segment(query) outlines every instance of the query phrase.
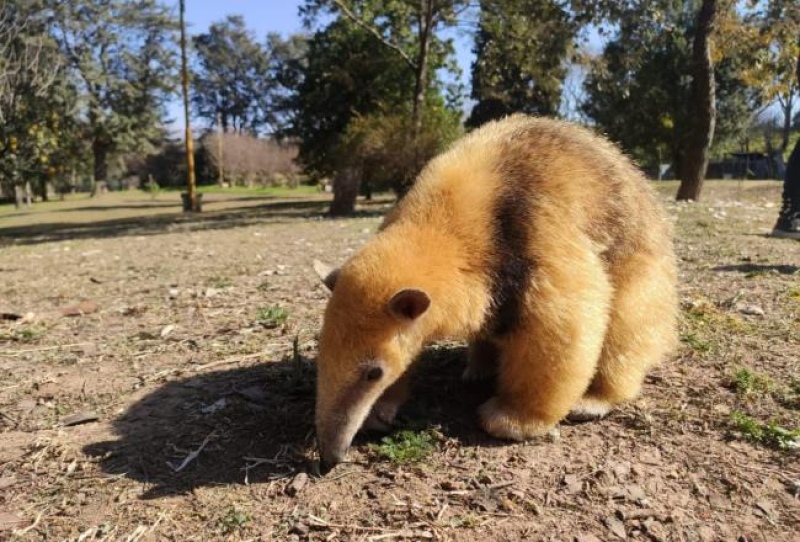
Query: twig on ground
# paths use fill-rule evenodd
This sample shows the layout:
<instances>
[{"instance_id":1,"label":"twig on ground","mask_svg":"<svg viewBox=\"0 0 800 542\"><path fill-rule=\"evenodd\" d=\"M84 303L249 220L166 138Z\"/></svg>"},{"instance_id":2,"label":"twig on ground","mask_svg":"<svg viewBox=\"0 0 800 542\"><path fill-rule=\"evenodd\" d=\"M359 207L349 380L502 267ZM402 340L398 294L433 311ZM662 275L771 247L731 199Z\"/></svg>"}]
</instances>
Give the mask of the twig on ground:
<instances>
[{"instance_id":1,"label":"twig on ground","mask_svg":"<svg viewBox=\"0 0 800 542\"><path fill-rule=\"evenodd\" d=\"M10 415L0 410L0 417L2 417L12 422L13 423L15 428L19 427L20 423L19 420L16 419Z\"/></svg>"},{"instance_id":2,"label":"twig on ground","mask_svg":"<svg viewBox=\"0 0 800 542\"><path fill-rule=\"evenodd\" d=\"M24 529L14 530L13 533L16 536L22 536L26 534L36 528L40 522L45 512L40 512L37 516L32 524Z\"/></svg>"},{"instance_id":3,"label":"twig on ground","mask_svg":"<svg viewBox=\"0 0 800 542\"><path fill-rule=\"evenodd\" d=\"M191 462L196 459L208 443L213 436L216 434L212 431L204 440L199 447L195 450L191 452L187 456L178 467L173 466L173 464L168 461L167 464L175 473L180 472Z\"/></svg>"},{"instance_id":4,"label":"twig on ground","mask_svg":"<svg viewBox=\"0 0 800 542\"><path fill-rule=\"evenodd\" d=\"M265 356L275 353L278 350L266 350L250 354L233 356L193 367L190 368L194 372L198 372L207 369L220 366Z\"/></svg>"},{"instance_id":5,"label":"twig on ground","mask_svg":"<svg viewBox=\"0 0 800 542\"><path fill-rule=\"evenodd\" d=\"M35 348L20 350L4 350L0 351L0 356L7 356L11 357L28 353L42 352L45 351L71 348L93 344L94 343L85 342L83 343L76 343L63 345L59 345L44 347Z\"/></svg>"}]
</instances>

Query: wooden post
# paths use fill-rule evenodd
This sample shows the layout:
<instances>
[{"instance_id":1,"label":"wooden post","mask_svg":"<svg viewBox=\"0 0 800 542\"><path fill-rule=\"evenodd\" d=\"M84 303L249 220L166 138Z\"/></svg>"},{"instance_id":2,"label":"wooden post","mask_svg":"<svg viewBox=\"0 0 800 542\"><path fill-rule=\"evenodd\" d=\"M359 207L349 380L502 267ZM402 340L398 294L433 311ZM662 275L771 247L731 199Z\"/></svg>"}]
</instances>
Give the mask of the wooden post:
<instances>
[{"instance_id":1,"label":"wooden post","mask_svg":"<svg viewBox=\"0 0 800 542\"><path fill-rule=\"evenodd\" d=\"M185 14L185 0L180 0L179 4L180 22L181 71L182 90L184 105L185 129L185 140L187 171L187 193L188 205L184 203L184 212L195 212L199 211L198 199L197 195L194 162L193 137L190 122L189 89L186 43Z\"/></svg>"}]
</instances>

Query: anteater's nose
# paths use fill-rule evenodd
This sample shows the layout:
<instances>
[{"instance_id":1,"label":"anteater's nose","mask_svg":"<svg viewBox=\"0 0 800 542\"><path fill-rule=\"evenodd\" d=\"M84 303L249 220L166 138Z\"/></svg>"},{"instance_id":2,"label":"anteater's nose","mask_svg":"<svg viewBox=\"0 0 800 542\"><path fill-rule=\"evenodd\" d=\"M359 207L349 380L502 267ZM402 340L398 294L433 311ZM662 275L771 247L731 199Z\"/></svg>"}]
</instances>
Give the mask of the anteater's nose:
<instances>
[{"instance_id":1,"label":"anteater's nose","mask_svg":"<svg viewBox=\"0 0 800 542\"><path fill-rule=\"evenodd\" d=\"M338 464L345 460L347 451L345 448L322 446L320 448L320 454L322 466L326 471L331 469Z\"/></svg>"}]
</instances>

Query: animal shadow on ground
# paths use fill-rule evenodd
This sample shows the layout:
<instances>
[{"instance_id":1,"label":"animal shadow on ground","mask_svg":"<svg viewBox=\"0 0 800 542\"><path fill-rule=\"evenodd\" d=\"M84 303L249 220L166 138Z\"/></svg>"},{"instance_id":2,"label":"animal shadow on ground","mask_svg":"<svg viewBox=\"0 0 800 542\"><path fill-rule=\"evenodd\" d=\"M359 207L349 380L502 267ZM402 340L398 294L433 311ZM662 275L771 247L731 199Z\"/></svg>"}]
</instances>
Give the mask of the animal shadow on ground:
<instances>
[{"instance_id":1,"label":"animal shadow on ground","mask_svg":"<svg viewBox=\"0 0 800 542\"><path fill-rule=\"evenodd\" d=\"M139 400L112 423L118 440L93 443L84 447L85 454L97 458L103 471L113 475L122 475L149 485L145 499L190 492L196 487L225 484L260 483L310 469L315 455L314 429L315 368L311 361L302 360L274 362L198 375L171 381ZM427 349L416 366L414 393L400 414L397 429L437 427L446 436L458 439L463 445L494 444L477 426L475 407L491 395L491 383L465 384L459 379L467 356L464 347L443 346ZM357 437L355 445L378 441L383 435L371 434ZM202 446L202 451L181 470L183 460Z\"/></svg>"},{"instance_id":2,"label":"animal shadow on ground","mask_svg":"<svg viewBox=\"0 0 800 542\"><path fill-rule=\"evenodd\" d=\"M745 263L741 264L716 266L712 269L715 271L725 271L745 273L760 273L775 272L779 274L790 275L800 272L800 267L794 265L782 264L784 265L766 264L760 264Z\"/></svg>"}]
</instances>

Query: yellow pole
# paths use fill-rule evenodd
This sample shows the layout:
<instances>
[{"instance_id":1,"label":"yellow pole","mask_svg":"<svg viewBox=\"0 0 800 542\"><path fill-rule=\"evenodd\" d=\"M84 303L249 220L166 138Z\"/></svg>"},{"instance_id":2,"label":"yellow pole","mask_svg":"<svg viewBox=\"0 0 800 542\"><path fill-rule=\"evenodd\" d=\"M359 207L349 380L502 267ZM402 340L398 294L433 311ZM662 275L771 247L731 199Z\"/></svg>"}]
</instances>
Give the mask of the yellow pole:
<instances>
[{"instance_id":1,"label":"yellow pole","mask_svg":"<svg viewBox=\"0 0 800 542\"><path fill-rule=\"evenodd\" d=\"M186 43L185 16L185 0L180 0L180 36L181 58L181 68L182 90L184 105L185 127L185 137L187 172L187 189L190 206L189 212L194 212L199 210L197 199L194 160L193 139L190 122L189 89L189 82L187 62Z\"/></svg>"}]
</instances>

